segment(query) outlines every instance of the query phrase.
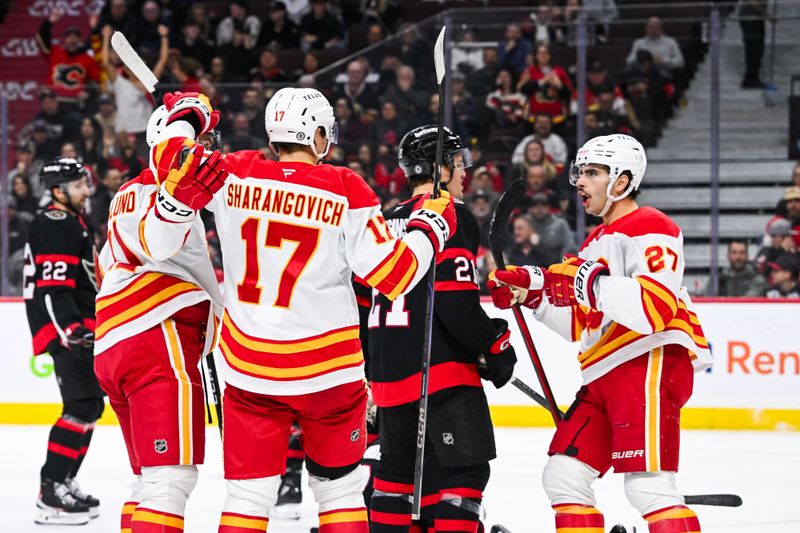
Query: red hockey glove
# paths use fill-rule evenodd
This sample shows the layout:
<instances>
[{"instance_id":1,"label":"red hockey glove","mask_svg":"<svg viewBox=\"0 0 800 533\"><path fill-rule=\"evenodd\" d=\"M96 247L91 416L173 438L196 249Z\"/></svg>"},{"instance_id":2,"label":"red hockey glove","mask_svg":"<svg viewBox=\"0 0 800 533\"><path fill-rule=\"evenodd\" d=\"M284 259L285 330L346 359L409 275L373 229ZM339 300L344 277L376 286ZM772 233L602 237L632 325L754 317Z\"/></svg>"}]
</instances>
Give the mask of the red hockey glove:
<instances>
[{"instance_id":1,"label":"red hockey glove","mask_svg":"<svg viewBox=\"0 0 800 533\"><path fill-rule=\"evenodd\" d=\"M193 92L176 92L164 94L163 101L168 113L167 114L166 124L181 120L185 121L192 125L195 131L195 138L196 138L209 131L214 129L219 122L220 117L218 111L214 110L207 96L201 93Z\"/></svg>"},{"instance_id":2,"label":"red hockey glove","mask_svg":"<svg viewBox=\"0 0 800 533\"><path fill-rule=\"evenodd\" d=\"M485 363L478 366L478 371L482 379L491 381L496 388L501 388L512 378L514 366L517 361L514 348L510 343L510 333L506 320L494 318L492 321L497 328L491 344L485 352L483 356Z\"/></svg>"},{"instance_id":3,"label":"red hockey glove","mask_svg":"<svg viewBox=\"0 0 800 533\"><path fill-rule=\"evenodd\" d=\"M162 217L173 222L182 222L190 220L194 217L194 212L202 208L210 202L213 196L224 184L227 176L226 163L222 155L217 151L212 152L206 160L202 161L204 153L203 147L198 144L192 147L184 148L178 159L179 168L171 169L159 192L157 200L157 214Z\"/></svg>"},{"instance_id":4,"label":"red hockey glove","mask_svg":"<svg viewBox=\"0 0 800 533\"><path fill-rule=\"evenodd\" d=\"M443 251L446 242L455 232L457 228L457 221L453 199L447 191L441 191L439 198L433 199L430 194L423 195L415 204L407 226L408 231L416 229L423 231L431 241L435 251L439 252Z\"/></svg>"},{"instance_id":5,"label":"red hockey glove","mask_svg":"<svg viewBox=\"0 0 800 533\"><path fill-rule=\"evenodd\" d=\"M551 265L548 270L547 281L545 287L545 293L550 303L556 306L564 306L581 305L593 309L597 309L594 283L600 275L609 275L609 269L604 263L584 260L578 257L569 255L565 257L562 263Z\"/></svg>"},{"instance_id":6,"label":"red hockey glove","mask_svg":"<svg viewBox=\"0 0 800 533\"><path fill-rule=\"evenodd\" d=\"M505 270L490 272L487 284L494 305L501 309L509 308L517 304L534 309L541 303L543 295L542 289L527 289L522 286L531 286L533 278L543 277L543 272L537 267L520 267L508 265ZM497 273L507 279L512 278L513 284L504 283L497 278ZM521 286L516 285L518 282Z\"/></svg>"}]
</instances>

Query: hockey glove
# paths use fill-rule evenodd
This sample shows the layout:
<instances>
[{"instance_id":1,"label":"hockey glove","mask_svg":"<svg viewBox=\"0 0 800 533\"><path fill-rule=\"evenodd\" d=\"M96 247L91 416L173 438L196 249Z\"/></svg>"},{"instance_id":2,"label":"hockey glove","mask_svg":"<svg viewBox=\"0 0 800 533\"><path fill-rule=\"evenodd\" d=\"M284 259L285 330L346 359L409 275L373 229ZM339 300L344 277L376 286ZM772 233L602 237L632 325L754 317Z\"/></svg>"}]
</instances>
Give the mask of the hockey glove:
<instances>
[{"instance_id":1,"label":"hockey glove","mask_svg":"<svg viewBox=\"0 0 800 533\"><path fill-rule=\"evenodd\" d=\"M94 345L94 333L83 325L77 325L71 328L67 328L64 333L66 334L68 348L72 349L83 348L92 348Z\"/></svg>"},{"instance_id":2,"label":"hockey glove","mask_svg":"<svg viewBox=\"0 0 800 533\"><path fill-rule=\"evenodd\" d=\"M194 129L196 138L209 131L214 129L219 122L220 116L218 111L214 110L207 96L197 92L173 92L164 95L163 101L167 111L166 125L181 120L188 122Z\"/></svg>"},{"instance_id":3,"label":"hockey glove","mask_svg":"<svg viewBox=\"0 0 800 533\"><path fill-rule=\"evenodd\" d=\"M602 262L587 261L575 256L567 255L562 263L554 264L549 267L545 287L545 293L550 303L558 307L580 305L593 309L597 309L596 295L594 285L599 276L609 274L609 268Z\"/></svg>"},{"instance_id":4,"label":"hockey glove","mask_svg":"<svg viewBox=\"0 0 800 533\"><path fill-rule=\"evenodd\" d=\"M177 168L171 169L165 181L159 191L157 199L157 213L161 218L173 222L184 222L192 220L195 212L208 204L214 195L224 184L227 176L226 163L221 154L217 151L212 152L206 160L202 161L204 153L202 146L198 144L192 147L184 148L180 155Z\"/></svg>"},{"instance_id":5,"label":"hockey glove","mask_svg":"<svg viewBox=\"0 0 800 533\"><path fill-rule=\"evenodd\" d=\"M514 366L517 360L513 346L510 343L510 333L507 322L502 319L492 318L492 322L497 327L494 338L491 345L484 354L485 365L479 365L478 370L480 376L484 379L492 382L496 388L501 388L512 378Z\"/></svg>"},{"instance_id":6,"label":"hockey glove","mask_svg":"<svg viewBox=\"0 0 800 533\"><path fill-rule=\"evenodd\" d=\"M543 293L542 288L526 288L533 286L539 286L544 279L544 273L537 267L527 267L507 266L505 270L490 272L487 284L494 305L501 309L509 308L517 304L533 309L537 308L541 302ZM498 273L503 278L513 281L513 283L505 283L497 277Z\"/></svg>"},{"instance_id":7,"label":"hockey glove","mask_svg":"<svg viewBox=\"0 0 800 533\"><path fill-rule=\"evenodd\" d=\"M442 252L447 241L455 232L457 227L457 221L453 199L447 191L441 191L439 198L433 199L430 194L423 195L415 204L407 226L407 232L416 229L425 232L432 244L435 251Z\"/></svg>"}]
</instances>

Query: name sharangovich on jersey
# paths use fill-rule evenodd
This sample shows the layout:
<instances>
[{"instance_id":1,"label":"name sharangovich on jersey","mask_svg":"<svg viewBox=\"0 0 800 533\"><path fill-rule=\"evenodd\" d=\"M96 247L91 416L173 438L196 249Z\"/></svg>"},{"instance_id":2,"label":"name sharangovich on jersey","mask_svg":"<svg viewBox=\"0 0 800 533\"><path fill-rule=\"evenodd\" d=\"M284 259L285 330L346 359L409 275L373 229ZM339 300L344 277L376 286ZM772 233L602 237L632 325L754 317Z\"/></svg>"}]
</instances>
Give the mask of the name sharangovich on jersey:
<instances>
[{"instance_id":1,"label":"name sharangovich on jersey","mask_svg":"<svg viewBox=\"0 0 800 533\"><path fill-rule=\"evenodd\" d=\"M297 192L257 185L241 184L232 183L228 185L226 204L230 207L267 213L289 215L327 224L334 227L340 227L346 203L308 193Z\"/></svg>"}]
</instances>

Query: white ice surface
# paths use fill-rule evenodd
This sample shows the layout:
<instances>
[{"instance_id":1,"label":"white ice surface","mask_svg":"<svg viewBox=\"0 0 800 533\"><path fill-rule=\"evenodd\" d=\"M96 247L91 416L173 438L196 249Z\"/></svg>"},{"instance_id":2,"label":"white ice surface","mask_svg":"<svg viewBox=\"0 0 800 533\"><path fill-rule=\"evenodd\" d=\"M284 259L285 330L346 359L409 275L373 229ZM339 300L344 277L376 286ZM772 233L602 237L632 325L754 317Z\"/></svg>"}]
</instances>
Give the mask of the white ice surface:
<instances>
[{"instance_id":1,"label":"white ice surface","mask_svg":"<svg viewBox=\"0 0 800 533\"><path fill-rule=\"evenodd\" d=\"M696 431L684 431L679 485L685 494L714 493L738 493L744 500L744 505L736 509L695 507L705 533L800 533L800 433ZM543 429L504 429L497 429L498 459L492 462L492 478L486 492L487 523L502 523L514 533L554 532L552 513L540 485L540 476L551 431ZM33 525L34 505L38 489L39 469L44 458L49 426L0 426L0 533L64 531L64 527ZM118 512L126 498L132 479L119 427L99 426L96 431L90 450L78 479L83 489L102 499L101 516L86 526L67 528L71 531L113 533L119 532ZM207 428L206 464L200 467L200 479L187 508L186 531L192 533L215 533L225 491L222 475L220 440L216 428ZM617 522L636 527L639 533L648 531L643 521L627 503L622 488L622 476L611 474L597 483L598 507L605 513L607 530ZM269 533L307 532L316 523L315 506L310 493L304 481L303 517L298 521L271 521Z\"/></svg>"}]
</instances>

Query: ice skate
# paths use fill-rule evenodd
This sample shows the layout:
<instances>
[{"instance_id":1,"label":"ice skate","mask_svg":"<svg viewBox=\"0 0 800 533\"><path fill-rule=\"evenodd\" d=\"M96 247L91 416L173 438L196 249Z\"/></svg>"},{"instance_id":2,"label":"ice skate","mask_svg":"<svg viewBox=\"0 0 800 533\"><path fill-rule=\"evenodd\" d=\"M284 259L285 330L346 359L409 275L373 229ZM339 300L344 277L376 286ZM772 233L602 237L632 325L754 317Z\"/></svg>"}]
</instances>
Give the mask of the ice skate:
<instances>
[{"instance_id":1,"label":"ice skate","mask_svg":"<svg viewBox=\"0 0 800 533\"><path fill-rule=\"evenodd\" d=\"M277 504L270 510L270 516L275 519L296 520L300 519L300 503L302 502L301 477L300 472L290 472L283 476L279 490Z\"/></svg>"},{"instance_id":2,"label":"ice skate","mask_svg":"<svg viewBox=\"0 0 800 533\"><path fill-rule=\"evenodd\" d=\"M67 479L65 484L67 485L70 494L89 508L89 515L91 519L97 518L99 515L99 509L100 501L96 498L89 494L84 493L80 488L79 484L73 479Z\"/></svg>"},{"instance_id":3,"label":"ice skate","mask_svg":"<svg viewBox=\"0 0 800 533\"><path fill-rule=\"evenodd\" d=\"M69 488L66 484L53 482L52 480L43 480L38 500L36 505L37 511L34 521L38 524L57 525L83 525L88 523L90 519L90 511L88 506L71 494Z\"/></svg>"}]
</instances>

